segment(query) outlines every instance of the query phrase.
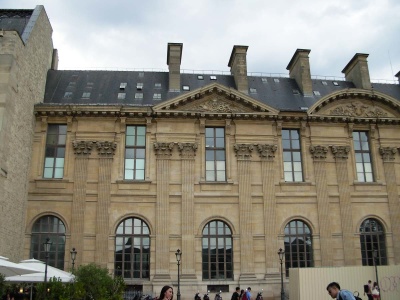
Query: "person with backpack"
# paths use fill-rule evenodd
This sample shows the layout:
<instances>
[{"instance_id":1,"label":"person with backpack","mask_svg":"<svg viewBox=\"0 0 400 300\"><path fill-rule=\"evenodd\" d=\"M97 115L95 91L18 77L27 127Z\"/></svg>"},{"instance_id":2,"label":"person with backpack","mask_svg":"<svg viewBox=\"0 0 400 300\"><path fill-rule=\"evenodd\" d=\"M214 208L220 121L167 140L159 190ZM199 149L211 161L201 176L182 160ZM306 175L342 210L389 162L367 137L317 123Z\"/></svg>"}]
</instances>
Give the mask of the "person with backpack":
<instances>
[{"instance_id":1,"label":"person with backpack","mask_svg":"<svg viewBox=\"0 0 400 300\"><path fill-rule=\"evenodd\" d=\"M239 295L240 287L236 287L236 289L234 293L232 294L231 299L232 300L239 300L240 298L240 293Z\"/></svg>"},{"instance_id":2,"label":"person with backpack","mask_svg":"<svg viewBox=\"0 0 400 300\"><path fill-rule=\"evenodd\" d=\"M349 291L344 289L341 289L339 284L336 282L331 282L326 288L330 296L335 299L340 300L356 300L352 292Z\"/></svg>"}]
</instances>

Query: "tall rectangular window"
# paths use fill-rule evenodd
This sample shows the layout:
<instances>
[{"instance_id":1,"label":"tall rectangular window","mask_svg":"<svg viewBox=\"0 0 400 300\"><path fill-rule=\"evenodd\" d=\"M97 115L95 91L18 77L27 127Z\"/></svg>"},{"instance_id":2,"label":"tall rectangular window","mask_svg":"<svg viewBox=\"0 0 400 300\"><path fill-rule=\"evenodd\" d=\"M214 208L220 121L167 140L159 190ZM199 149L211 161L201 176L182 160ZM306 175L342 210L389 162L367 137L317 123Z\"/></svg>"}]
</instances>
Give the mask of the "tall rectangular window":
<instances>
[{"instance_id":1,"label":"tall rectangular window","mask_svg":"<svg viewBox=\"0 0 400 300\"><path fill-rule=\"evenodd\" d=\"M284 180L287 182L302 182L303 180L302 164L301 151L301 147L299 130L295 129L282 129L282 145L283 151L284 173Z\"/></svg>"},{"instance_id":2,"label":"tall rectangular window","mask_svg":"<svg viewBox=\"0 0 400 300\"><path fill-rule=\"evenodd\" d=\"M370 150L368 133L364 131L353 131L353 139L356 165L357 179L360 182L373 182L374 178L373 179L373 174L371 158L371 154Z\"/></svg>"},{"instance_id":3,"label":"tall rectangular window","mask_svg":"<svg viewBox=\"0 0 400 300\"><path fill-rule=\"evenodd\" d=\"M125 157L125 172L124 179L131 180L145 180L145 158L146 136L146 126L127 126L126 131Z\"/></svg>"},{"instance_id":4,"label":"tall rectangular window","mask_svg":"<svg viewBox=\"0 0 400 300\"><path fill-rule=\"evenodd\" d=\"M49 124L47 133L45 155L44 169L43 178L63 178L64 167L65 149L66 137L67 129L67 125L53 124Z\"/></svg>"},{"instance_id":5,"label":"tall rectangular window","mask_svg":"<svg viewBox=\"0 0 400 300\"><path fill-rule=\"evenodd\" d=\"M225 129L217 127L210 127L206 128L206 132L205 136L206 142L206 181L226 181L225 143Z\"/></svg>"}]
</instances>

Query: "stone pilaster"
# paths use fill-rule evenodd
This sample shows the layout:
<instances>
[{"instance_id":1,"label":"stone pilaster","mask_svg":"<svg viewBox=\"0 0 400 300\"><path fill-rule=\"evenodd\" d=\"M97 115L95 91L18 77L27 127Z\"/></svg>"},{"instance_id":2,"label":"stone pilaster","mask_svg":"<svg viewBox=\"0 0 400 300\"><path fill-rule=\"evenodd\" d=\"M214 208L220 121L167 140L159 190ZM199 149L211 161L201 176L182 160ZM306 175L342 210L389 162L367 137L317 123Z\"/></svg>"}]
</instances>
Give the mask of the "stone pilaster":
<instances>
[{"instance_id":1,"label":"stone pilaster","mask_svg":"<svg viewBox=\"0 0 400 300\"><path fill-rule=\"evenodd\" d=\"M235 144L234 149L236 153L238 166L239 205L240 235L241 253L241 271L240 280L250 280L255 279L253 248L252 219L252 209L251 186L251 176L250 172L251 160L251 153L253 149L253 145L249 144Z\"/></svg>"},{"instance_id":2,"label":"stone pilaster","mask_svg":"<svg viewBox=\"0 0 400 300\"><path fill-rule=\"evenodd\" d=\"M182 279L196 279L195 270L195 233L192 225L194 217L194 193L195 171L195 156L198 145L195 143L178 143L178 148L182 161L181 177L182 183L182 237L182 253L186 253L182 257Z\"/></svg>"},{"instance_id":3,"label":"stone pilaster","mask_svg":"<svg viewBox=\"0 0 400 300\"><path fill-rule=\"evenodd\" d=\"M344 265L355 265L355 257L353 239L354 230L353 229L352 215L350 193L350 189L347 164L348 154L350 150L350 146L331 146L331 150L334 156L336 161L336 165L340 207L341 226L342 232L343 245Z\"/></svg>"},{"instance_id":4,"label":"stone pilaster","mask_svg":"<svg viewBox=\"0 0 400 300\"><path fill-rule=\"evenodd\" d=\"M156 268L156 273L154 276L154 280L170 280L169 267L169 188L170 164L170 158L172 154L174 143L170 143L154 142L154 148L156 156L157 182L157 194L156 217L156 262L155 260Z\"/></svg>"},{"instance_id":5,"label":"stone pilaster","mask_svg":"<svg viewBox=\"0 0 400 300\"><path fill-rule=\"evenodd\" d=\"M332 266L332 256L331 228L329 211L329 198L327 188L326 165L326 160L328 149L328 147L319 145L310 146L311 155L314 160L315 177L317 198L317 208L319 224L319 231L321 242L321 265L325 267L328 266Z\"/></svg>"},{"instance_id":6,"label":"stone pilaster","mask_svg":"<svg viewBox=\"0 0 400 300\"><path fill-rule=\"evenodd\" d=\"M387 190L388 197L389 211L390 220L392 231L393 232L400 228L400 204L398 196L397 184L397 180L395 170L395 164L393 163L395 159L395 155L397 152L397 148L393 147L380 147L379 150L383 160L384 171ZM400 261L400 238L394 234L393 237L393 256L395 260L394 263L399 265Z\"/></svg>"},{"instance_id":7,"label":"stone pilaster","mask_svg":"<svg viewBox=\"0 0 400 300\"><path fill-rule=\"evenodd\" d=\"M275 153L277 149L277 145L263 144L258 144L257 147L261 161L261 171L263 195L264 224L265 244L265 251L266 271L265 276L267 277L270 272L269 269L278 267L278 261L270 258L275 254L278 248L276 234L276 208L274 176L274 163Z\"/></svg>"},{"instance_id":8,"label":"stone pilaster","mask_svg":"<svg viewBox=\"0 0 400 300\"><path fill-rule=\"evenodd\" d=\"M102 141L96 143L99 157L99 168L98 191L97 209L96 228L96 241L95 262L103 267L107 267L108 259L108 248L109 226L109 215L111 183L111 167L114 154L117 146L116 142Z\"/></svg>"},{"instance_id":9,"label":"stone pilaster","mask_svg":"<svg viewBox=\"0 0 400 300\"><path fill-rule=\"evenodd\" d=\"M82 253L84 249L84 228L86 192L87 173L88 171L87 167L90 154L94 143L90 141L72 141L75 156L74 177L74 184L72 208L71 231L71 246ZM82 255L76 257L75 263L78 267L82 261Z\"/></svg>"}]
</instances>

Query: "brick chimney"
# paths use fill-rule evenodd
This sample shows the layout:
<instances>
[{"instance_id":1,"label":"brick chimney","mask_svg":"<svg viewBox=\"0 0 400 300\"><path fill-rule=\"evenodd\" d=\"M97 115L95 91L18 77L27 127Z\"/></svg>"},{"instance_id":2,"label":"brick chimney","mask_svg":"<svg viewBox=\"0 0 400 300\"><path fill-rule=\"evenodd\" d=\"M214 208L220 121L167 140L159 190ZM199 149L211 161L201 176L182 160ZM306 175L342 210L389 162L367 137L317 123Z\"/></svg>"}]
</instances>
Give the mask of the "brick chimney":
<instances>
[{"instance_id":1,"label":"brick chimney","mask_svg":"<svg viewBox=\"0 0 400 300\"><path fill-rule=\"evenodd\" d=\"M289 70L289 76L295 80L304 96L311 96L313 93L310 68L309 59L309 53L312 51L308 49L297 49L289 63L286 69Z\"/></svg>"},{"instance_id":2,"label":"brick chimney","mask_svg":"<svg viewBox=\"0 0 400 300\"><path fill-rule=\"evenodd\" d=\"M180 67L181 63L182 53L183 44L181 43L168 43L167 64L169 67L169 90L172 91L180 91L181 87L180 72Z\"/></svg>"},{"instance_id":3,"label":"brick chimney","mask_svg":"<svg viewBox=\"0 0 400 300\"><path fill-rule=\"evenodd\" d=\"M365 89L371 89L371 83L369 73L367 58L370 55L361 53L356 53L354 56L341 72L345 74L346 81L350 81L354 84L356 88Z\"/></svg>"},{"instance_id":4,"label":"brick chimney","mask_svg":"<svg viewBox=\"0 0 400 300\"><path fill-rule=\"evenodd\" d=\"M400 85L400 70L395 76L398 78L399 83Z\"/></svg>"},{"instance_id":5,"label":"brick chimney","mask_svg":"<svg viewBox=\"0 0 400 300\"><path fill-rule=\"evenodd\" d=\"M58 70L58 61L59 63L58 51L57 49L53 49L52 61L51 66L51 70Z\"/></svg>"},{"instance_id":6,"label":"brick chimney","mask_svg":"<svg viewBox=\"0 0 400 300\"><path fill-rule=\"evenodd\" d=\"M228 65L231 69L230 68L231 73L234 77L235 82L237 90L243 93L248 94L248 87L247 68L247 64L246 55L248 46L234 45L229 61Z\"/></svg>"}]
</instances>

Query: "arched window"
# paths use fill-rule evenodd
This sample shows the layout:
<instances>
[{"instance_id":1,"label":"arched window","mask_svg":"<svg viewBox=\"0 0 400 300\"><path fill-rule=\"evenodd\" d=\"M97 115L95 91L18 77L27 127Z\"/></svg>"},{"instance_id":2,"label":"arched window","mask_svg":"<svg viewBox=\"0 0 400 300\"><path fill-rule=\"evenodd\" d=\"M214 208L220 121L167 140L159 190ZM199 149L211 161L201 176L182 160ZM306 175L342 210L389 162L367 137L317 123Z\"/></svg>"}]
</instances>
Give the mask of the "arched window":
<instances>
[{"instance_id":1,"label":"arched window","mask_svg":"<svg viewBox=\"0 0 400 300\"><path fill-rule=\"evenodd\" d=\"M312 267L313 265L312 242L312 237L310 228L307 224L300 220L293 220L286 225L285 230L285 236L284 240L285 248L285 264L286 276L289 276L289 268Z\"/></svg>"},{"instance_id":2,"label":"arched window","mask_svg":"<svg viewBox=\"0 0 400 300\"><path fill-rule=\"evenodd\" d=\"M115 245L115 275L122 276L123 278L127 278L150 279L150 235L149 228L145 222L137 218L127 218L117 226Z\"/></svg>"},{"instance_id":3,"label":"arched window","mask_svg":"<svg viewBox=\"0 0 400 300\"><path fill-rule=\"evenodd\" d=\"M202 245L202 267L203 279L208 280L233 279L233 260L232 237L231 229L229 228L227 224L222 221L211 221L203 228Z\"/></svg>"},{"instance_id":4,"label":"arched window","mask_svg":"<svg viewBox=\"0 0 400 300\"><path fill-rule=\"evenodd\" d=\"M40 218L33 224L31 240L30 257L33 258L44 261L46 260L46 254L44 250L44 244L49 237L51 244L48 261L49 265L60 269L64 269L65 243L66 238L65 235L65 231L66 231L64 223L60 219L54 216L48 215Z\"/></svg>"},{"instance_id":5,"label":"arched window","mask_svg":"<svg viewBox=\"0 0 400 300\"><path fill-rule=\"evenodd\" d=\"M378 265L386 265L387 263L385 236L384 230L382 224L378 220L374 219L367 219L363 221L360 227L360 237L362 260L362 265L366 266L370 266L374 265L374 249L376 253L375 263Z\"/></svg>"}]
</instances>

